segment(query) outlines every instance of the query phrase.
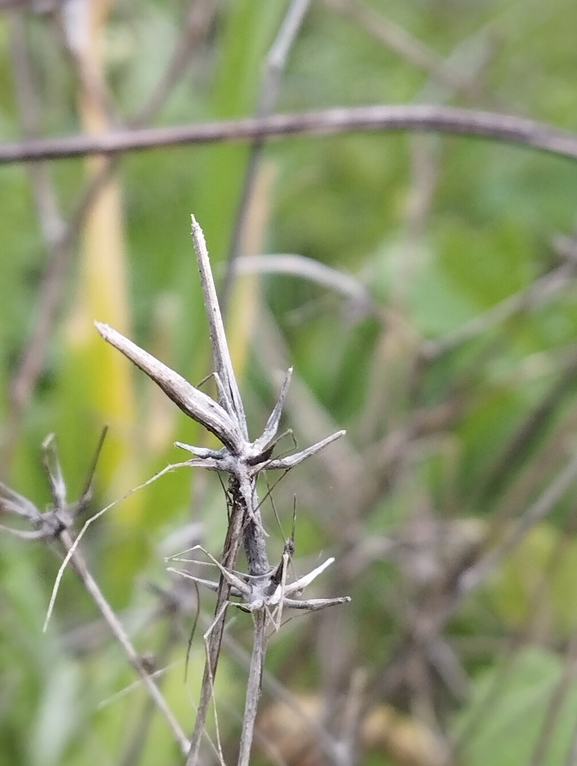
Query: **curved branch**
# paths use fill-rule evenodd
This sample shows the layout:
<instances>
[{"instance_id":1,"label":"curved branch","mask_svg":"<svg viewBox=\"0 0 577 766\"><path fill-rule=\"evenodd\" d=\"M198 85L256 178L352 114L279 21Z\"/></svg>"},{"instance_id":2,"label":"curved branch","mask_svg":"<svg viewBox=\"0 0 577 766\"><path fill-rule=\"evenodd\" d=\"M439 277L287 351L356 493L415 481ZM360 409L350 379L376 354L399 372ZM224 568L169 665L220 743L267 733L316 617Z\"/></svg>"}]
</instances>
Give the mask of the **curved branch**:
<instances>
[{"instance_id":1,"label":"curved branch","mask_svg":"<svg viewBox=\"0 0 577 766\"><path fill-rule=\"evenodd\" d=\"M78 135L69 137L37 139L0 145L0 163L53 159L94 154L111 154L170 146L231 141L242 141L290 135L322 135L361 131L390 131L409 130L428 131L477 136L526 146L577 160L577 134L556 128L548 124L506 114L431 105L378 105L275 115L265 117L156 128L116 130L96 135Z\"/></svg>"}]
</instances>

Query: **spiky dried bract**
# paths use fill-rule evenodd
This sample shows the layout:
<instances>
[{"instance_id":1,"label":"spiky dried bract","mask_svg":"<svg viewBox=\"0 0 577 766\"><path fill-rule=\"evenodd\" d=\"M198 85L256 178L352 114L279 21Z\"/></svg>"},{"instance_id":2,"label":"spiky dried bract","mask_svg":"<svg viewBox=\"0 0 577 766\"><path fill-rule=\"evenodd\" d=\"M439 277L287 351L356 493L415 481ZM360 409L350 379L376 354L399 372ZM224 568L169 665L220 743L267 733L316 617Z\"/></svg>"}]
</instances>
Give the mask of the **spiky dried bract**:
<instances>
[{"instance_id":1,"label":"spiky dried bract","mask_svg":"<svg viewBox=\"0 0 577 766\"><path fill-rule=\"evenodd\" d=\"M252 613L255 621L255 643L251 662L252 698L248 699L243 724L243 764L247 763L258 696L258 680L262 671L266 638L265 631L270 617L276 628L280 626L283 607L315 610L345 602L348 598L304 600L289 598L299 593L331 563L331 559L304 577L287 584L287 568L294 549L294 535L290 545L286 545L281 564L275 568L269 564L266 547L266 533L263 527L256 485L258 474L269 469L288 470L346 433L341 431L298 453L279 458L272 458L292 371L288 371L278 399L261 435L251 443L238 385L233 370L204 236L196 220L192 216L192 233L209 325L218 402L204 394L171 369L107 325L96 322L96 327L104 339L119 350L151 378L180 409L215 435L224 446L218 451L176 442L194 456L186 464L228 473L229 524L220 562L207 554L220 573L220 583L209 581L179 570L171 569L217 592L214 623L206 637L207 659L194 731L186 766L195 766L198 762L199 748L213 687L223 633L226 608L230 596L242 599L236 606ZM248 574L241 577L234 571L235 563L242 544L247 558Z\"/></svg>"},{"instance_id":2,"label":"spiky dried bract","mask_svg":"<svg viewBox=\"0 0 577 766\"><path fill-rule=\"evenodd\" d=\"M215 370L217 376L222 384L219 388L219 402L223 407L235 420L244 438L248 440L248 433L242 400L234 372L225 334L224 325L221 314L204 235L200 226L192 214L191 219L193 244L195 249L209 327Z\"/></svg>"},{"instance_id":3,"label":"spiky dried bract","mask_svg":"<svg viewBox=\"0 0 577 766\"><path fill-rule=\"evenodd\" d=\"M128 660L138 673L153 702L164 717L184 756L188 750L188 740L141 658L133 647L127 634L90 572L78 546L84 530L90 522L104 513L107 507L89 519L77 537L73 538L69 530L76 519L88 506L92 492L92 484L96 466L108 427L104 427L88 475L86 484L80 499L73 503L68 503L66 499L66 487L53 433L42 442L42 457L51 490L53 505L43 513L28 499L0 482L0 509L24 518L33 526L34 530L22 530L0 525L0 529L24 540L59 540L67 552L55 583L44 625L46 630L54 604L60 578L68 561L72 562L75 570L87 591L93 599L113 634L124 650Z\"/></svg>"},{"instance_id":4,"label":"spiky dried bract","mask_svg":"<svg viewBox=\"0 0 577 766\"><path fill-rule=\"evenodd\" d=\"M164 364L107 324L96 321L95 325L98 331L105 340L120 351L131 361L150 377L179 408L190 417L201 424L211 432L234 453L238 451L242 442L236 425L225 410L207 395L193 386L180 375Z\"/></svg>"},{"instance_id":5,"label":"spiky dried bract","mask_svg":"<svg viewBox=\"0 0 577 766\"><path fill-rule=\"evenodd\" d=\"M56 538L71 527L79 514L86 509L91 498L92 488L92 473L80 499L73 503L67 503L66 488L56 446L55 435L51 434L42 442L42 460L50 487L53 504L46 511L42 511L31 501L0 482L0 509L25 519L34 529L25 530L1 525L0 530L5 531L20 539L29 540L48 540Z\"/></svg>"},{"instance_id":6,"label":"spiky dried bract","mask_svg":"<svg viewBox=\"0 0 577 766\"><path fill-rule=\"evenodd\" d=\"M317 611L326 607L349 602L351 597L341 597L325 599L298 600L290 596L298 595L335 561L334 556L328 559L310 572L292 582L286 582L287 573L290 555L283 555L283 559L278 567L272 567L263 575L248 575L241 579L237 574L222 566L210 553L200 546L195 546L191 551L200 550L207 556L230 586L230 595L242 599L240 603L233 603L245 611L253 612L264 610L273 625L278 629L283 608L294 608L304 610ZM168 567L168 571L178 574L215 592L218 590L218 583L198 577L185 570ZM175 557L168 557L167 562L173 561ZM202 563L188 559L189 563ZM290 550L294 550L294 542ZM181 557L175 560L182 561Z\"/></svg>"}]
</instances>

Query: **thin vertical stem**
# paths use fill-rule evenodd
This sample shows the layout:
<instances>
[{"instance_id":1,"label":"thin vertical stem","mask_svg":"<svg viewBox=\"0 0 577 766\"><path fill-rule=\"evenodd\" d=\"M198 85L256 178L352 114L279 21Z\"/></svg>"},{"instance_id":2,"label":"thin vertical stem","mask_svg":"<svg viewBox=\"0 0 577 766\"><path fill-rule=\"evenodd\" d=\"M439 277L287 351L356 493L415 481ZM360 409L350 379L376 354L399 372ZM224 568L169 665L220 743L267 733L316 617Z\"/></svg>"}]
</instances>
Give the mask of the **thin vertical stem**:
<instances>
[{"instance_id":1,"label":"thin vertical stem","mask_svg":"<svg viewBox=\"0 0 577 766\"><path fill-rule=\"evenodd\" d=\"M253 650L250 663L244 714L238 761L236 766L249 766L249 762L254 732L254 728L262 685L262 680L266 650L266 631L267 613L265 608L253 612L254 628Z\"/></svg>"},{"instance_id":2,"label":"thin vertical stem","mask_svg":"<svg viewBox=\"0 0 577 766\"><path fill-rule=\"evenodd\" d=\"M222 608L229 596L230 586L221 574L215 609L215 617L217 621L214 625L210 636L195 724L186 761L186 766L196 766L198 758L202 736L213 691L213 680L216 673L225 625L225 614ZM233 570L242 540L242 527L245 514L245 506L233 501L233 505L221 562L223 567Z\"/></svg>"}]
</instances>

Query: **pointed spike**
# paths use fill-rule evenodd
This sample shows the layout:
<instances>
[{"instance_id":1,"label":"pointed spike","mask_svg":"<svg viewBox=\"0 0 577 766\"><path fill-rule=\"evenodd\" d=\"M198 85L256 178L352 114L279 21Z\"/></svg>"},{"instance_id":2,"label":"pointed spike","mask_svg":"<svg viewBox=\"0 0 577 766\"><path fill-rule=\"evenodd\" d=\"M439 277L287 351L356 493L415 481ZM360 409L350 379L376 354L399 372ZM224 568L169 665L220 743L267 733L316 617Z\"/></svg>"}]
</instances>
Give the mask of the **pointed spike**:
<instances>
[{"instance_id":1,"label":"pointed spike","mask_svg":"<svg viewBox=\"0 0 577 766\"><path fill-rule=\"evenodd\" d=\"M263 469L288 469L292 468L318 452L331 443L345 434L346 430L341 430L310 447L300 452L282 458L270 460L265 464L263 464Z\"/></svg>"},{"instance_id":2,"label":"pointed spike","mask_svg":"<svg viewBox=\"0 0 577 766\"><path fill-rule=\"evenodd\" d=\"M181 376L108 325L95 321L95 326L103 338L121 352L152 379L183 412L213 433L236 455L241 450L242 441L238 429L225 410L208 396L194 387Z\"/></svg>"},{"instance_id":3,"label":"pointed spike","mask_svg":"<svg viewBox=\"0 0 577 766\"><path fill-rule=\"evenodd\" d=\"M248 585L235 575L224 567L222 565L219 561L206 550L200 546L197 547L215 564L229 585L238 589L244 597L249 598L250 596L251 590Z\"/></svg>"},{"instance_id":4,"label":"pointed spike","mask_svg":"<svg viewBox=\"0 0 577 766\"><path fill-rule=\"evenodd\" d=\"M55 508L63 509L66 505L66 487L58 454L55 435L51 433L42 441L42 462L49 482L51 493Z\"/></svg>"},{"instance_id":5,"label":"pointed spike","mask_svg":"<svg viewBox=\"0 0 577 766\"><path fill-rule=\"evenodd\" d=\"M283 604L287 608L298 609L310 611L318 611L323 609L329 607L346 603L350 603L351 599L349 596L330 599L312 599L300 601L301 600L285 598Z\"/></svg>"},{"instance_id":6,"label":"pointed spike","mask_svg":"<svg viewBox=\"0 0 577 766\"><path fill-rule=\"evenodd\" d=\"M237 420L238 418L230 392L224 385L218 372L214 372L212 375L215 381L217 390L217 400L220 405Z\"/></svg>"},{"instance_id":7,"label":"pointed spike","mask_svg":"<svg viewBox=\"0 0 577 766\"><path fill-rule=\"evenodd\" d=\"M8 486L0 482L0 507L6 511L22 517L33 523L38 522L41 518L41 514L39 510L30 500L9 488Z\"/></svg>"},{"instance_id":8,"label":"pointed spike","mask_svg":"<svg viewBox=\"0 0 577 766\"><path fill-rule=\"evenodd\" d=\"M289 594L304 590L312 582L327 568L335 561L334 557L331 557L322 564L307 574L302 577L297 579L296 581L285 586L285 592Z\"/></svg>"},{"instance_id":9,"label":"pointed spike","mask_svg":"<svg viewBox=\"0 0 577 766\"><path fill-rule=\"evenodd\" d=\"M255 454L259 454L266 450L272 443L277 433L284 404L292 376L293 368L290 366L286 374L280 394L273 410L267 422L264 430L261 436L254 442L253 446Z\"/></svg>"},{"instance_id":10,"label":"pointed spike","mask_svg":"<svg viewBox=\"0 0 577 766\"><path fill-rule=\"evenodd\" d=\"M23 540L39 540L50 536L43 530L30 531L24 530L15 529L4 525L0 525L0 531L9 533L13 536Z\"/></svg>"},{"instance_id":11,"label":"pointed spike","mask_svg":"<svg viewBox=\"0 0 577 766\"><path fill-rule=\"evenodd\" d=\"M102 429L92 461L88 471L85 485L81 496L77 505L77 513L81 513L90 501L92 494L92 486L96 469L108 430L108 425L105 425Z\"/></svg>"},{"instance_id":12,"label":"pointed spike","mask_svg":"<svg viewBox=\"0 0 577 766\"><path fill-rule=\"evenodd\" d=\"M233 409L228 414L234 418L243 437L248 441L248 433L242 400L232 365L212 272L206 243L202 229L192 214L192 233L194 248L196 253L208 322L215 367L215 371L218 375L227 394L226 399L231 405Z\"/></svg>"},{"instance_id":13,"label":"pointed spike","mask_svg":"<svg viewBox=\"0 0 577 766\"><path fill-rule=\"evenodd\" d=\"M197 577L183 570L172 567L168 567L166 571L176 574L203 586L214 592L218 592L219 587L219 583ZM231 586L231 594L235 596L241 596L237 589Z\"/></svg>"},{"instance_id":14,"label":"pointed spike","mask_svg":"<svg viewBox=\"0 0 577 766\"><path fill-rule=\"evenodd\" d=\"M221 451L202 447L198 447L177 441L173 444L178 447L185 450L202 459L211 459L217 460L223 456Z\"/></svg>"}]
</instances>

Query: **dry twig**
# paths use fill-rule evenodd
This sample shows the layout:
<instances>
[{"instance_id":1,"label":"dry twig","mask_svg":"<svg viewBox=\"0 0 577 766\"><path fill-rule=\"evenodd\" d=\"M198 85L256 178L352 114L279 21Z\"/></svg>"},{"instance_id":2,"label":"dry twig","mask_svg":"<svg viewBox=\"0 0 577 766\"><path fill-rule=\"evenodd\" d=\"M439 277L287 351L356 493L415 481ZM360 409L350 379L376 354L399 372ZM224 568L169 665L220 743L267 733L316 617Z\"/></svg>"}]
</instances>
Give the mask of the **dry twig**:
<instances>
[{"instance_id":1,"label":"dry twig","mask_svg":"<svg viewBox=\"0 0 577 766\"><path fill-rule=\"evenodd\" d=\"M7 143L0 146L0 164L45 159L55 159L93 154L112 154L170 146L251 140L292 135L332 135L357 131L393 131L410 130L438 132L487 138L533 148L572 159L577 159L577 137L575 133L557 128L546 123L502 113L432 105L378 105L362 107L340 108L198 124L144 129L120 129L96 135L79 135L61 138L47 138Z\"/></svg>"},{"instance_id":2,"label":"dry twig","mask_svg":"<svg viewBox=\"0 0 577 766\"><path fill-rule=\"evenodd\" d=\"M104 429L97 448L86 486L79 501L71 504L67 502L66 487L52 434L42 442L44 463L51 489L53 506L43 513L28 499L12 490L4 484L0 484L0 509L25 519L35 528L31 531L2 526L2 530L25 540L44 540L48 543L56 539L61 542L68 554L65 561L70 560L74 569L99 610L112 633L123 649L129 662L136 670L156 707L164 717L183 754L187 753L188 741L173 713L154 681L119 620L89 570L85 560L78 547L78 537L75 541L70 530L76 519L87 509L92 493L92 482L95 468L106 433Z\"/></svg>"}]
</instances>

